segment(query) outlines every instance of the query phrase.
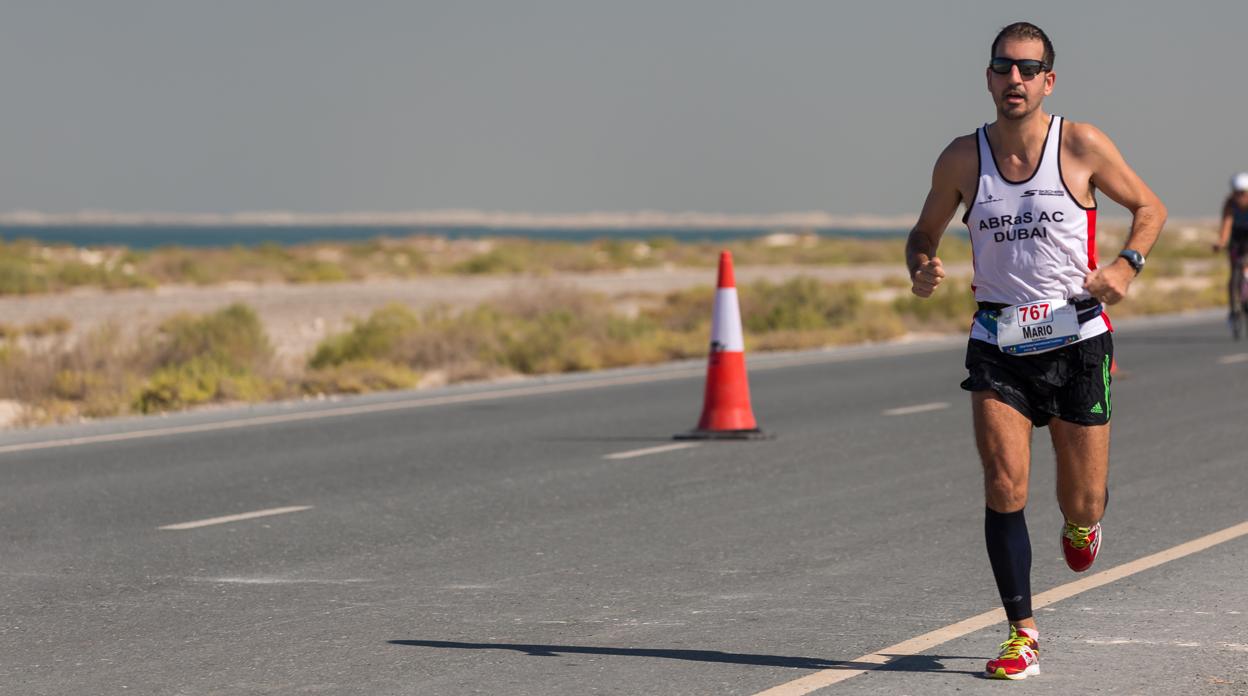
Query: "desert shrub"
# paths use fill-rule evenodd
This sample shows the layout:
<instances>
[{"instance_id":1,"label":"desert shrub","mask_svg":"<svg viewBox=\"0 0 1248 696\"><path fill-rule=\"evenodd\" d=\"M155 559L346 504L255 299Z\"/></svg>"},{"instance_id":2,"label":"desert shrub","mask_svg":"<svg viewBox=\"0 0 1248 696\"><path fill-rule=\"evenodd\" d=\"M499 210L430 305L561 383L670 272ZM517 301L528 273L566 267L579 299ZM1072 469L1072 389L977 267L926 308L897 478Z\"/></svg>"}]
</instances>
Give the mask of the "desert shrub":
<instances>
[{"instance_id":1,"label":"desert shrub","mask_svg":"<svg viewBox=\"0 0 1248 696\"><path fill-rule=\"evenodd\" d=\"M179 283L205 285L220 282L227 279L206 260L212 255L203 251L171 247L163 247L152 252L142 266L143 271L161 283Z\"/></svg>"},{"instance_id":2,"label":"desert shrub","mask_svg":"<svg viewBox=\"0 0 1248 696\"><path fill-rule=\"evenodd\" d=\"M907 290L893 301L892 307L895 312L905 318L908 324L929 330L937 330L968 326L977 308L973 293L970 288L969 281L956 278L949 278L928 298L919 298Z\"/></svg>"},{"instance_id":3,"label":"desert shrub","mask_svg":"<svg viewBox=\"0 0 1248 696\"><path fill-rule=\"evenodd\" d=\"M178 315L162 323L155 338L145 347L142 362L150 375L133 400L133 409L146 413L216 401L255 401L287 392L280 381L270 376L272 349L267 336L255 312L245 305L235 304L214 313L202 316Z\"/></svg>"},{"instance_id":4,"label":"desert shrub","mask_svg":"<svg viewBox=\"0 0 1248 696\"><path fill-rule=\"evenodd\" d=\"M419 380L419 374L404 366L380 360L358 360L328 366L318 369L308 371L303 377L300 384L300 390L309 394L327 394L340 393L355 394L381 390L404 389L416 386Z\"/></svg>"},{"instance_id":5,"label":"desert shrub","mask_svg":"<svg viewBox=\"0 0 1248 696\"><path fill-rule=\"evenodd\" d=\"M311 369L320 369L349 362L391 359L398 343L405 335L419 327L420 319L410 310L400 305L390 305L375 312L365 320L357 322L350 331L329 338L318 346L309 362Z\"/></svg>"},{"instance_id":6,"label":"desert shrub","mask_svg":"<svg viewBox=\"0 0 1248 696\"><path fill-rule=\"evenodd\" d=\"M714 289L709 287L699 287L686 290L677 291L666 294L658 305L645 310L644 315L666 330L683 333L700 331L709 334L709 330L711 318L710 314L714 296Z\"/></svg>"},{"instance_id":7,"label":"desert shrub","mask_svg":"<svg viewBox=\"0 0 1248 696\"><path fill-rule=\"evenodd\" d=\"M286 272L286 278L289 282L300 283L339 282L349 279L346 272L336 263L312 260L310 261L300 261L290 264Z\"/></svg>"},{"instance_id":8,"label":"desert shrub","mask_svg":"<svg viewBox=\"0 0 1248 696\"><path fill-rule=\"evenodd\" d=\"M526 270L533 270L525 257L514 249L495 248L476 255L452 267L452 272L467 274L482 274L517 273Z\"/></svg>"},{"instance_id":9,"label":"desert shrub","mask_svg":"<svg viewBox=\"0 0 1248 696\"><path fill-rule=\"evenodd\" d=\"M234 304L209 315L199 316L184 314L170 318L161 324L158 335L150 349L153 363L162 368L187 363L197 359L218 364L233 369L248 369L262 366L271 359L272 349L260 320L252 309L243 304Z\"/></svg>"},{"instance_id":10,"label":"desert shrub","mask_svg":"<svg viewBox=\"0 0 1248 696\"><path fill-rule=\"evenodd\" d=\"M0 256L0 295L16 295L46 292L52 287L48 280L43 274L39 273L33 263L28 260L9 256Z\"/></svg>"},{"instance_id":11,"label":"desert shrub","mask_svg":"<svg viewBox=\"0 0 1248 696\"><path fill-rule=\"evenodd\" d=\"M22 327L21 332L26 335L34 337L41 337L68 333L72 326L72 322L67 318L59 316L53 316L29 323Z\"/></svg>"},{"instance_id":12,"label":"desert shrub","mask_svg":"<svg viewBox=\"0 0 1248 696\"><path fill-rule=\"evenodd\" d=\"M786 330L817 330L841 325L856 318L864 306L863 292L853 284L828 284L809 277L798 277L779 284L773 284L765 281L744 286L740 292L740 303L749 310L742 312L744 329L752 334Z\"/></svg>"},{"instance_id":13,"label":"desert shrub","mask_svg":"<svg viewBox=\"0 0 1248 696\"><path fill-rule=\"evenodd\" d=\"M268 397L275 392L274 385L244 369L237 368L205 357L197 357L186 361L169 365L156 371L139 391L134 401L134 409L145 414L218 401L257 401Z\"/></svg>"},{"instance_id":14,"label":"desert shrub","mask_svg":"<svg viewBox=\"0 0 1248 696\"><path fill-rule=\"evenodd\" d=\"M1230 272L1223 271L1216 281L1200 287L1167 287L1164 283L1159 284L1152 280L1138 281L1130 287L1127 299L1106 309L1107 313L1114 319L1123 317L1186 311L1215 307L1225 307L1227 303L1226 282Z\"/></svg>"}]
</instances>

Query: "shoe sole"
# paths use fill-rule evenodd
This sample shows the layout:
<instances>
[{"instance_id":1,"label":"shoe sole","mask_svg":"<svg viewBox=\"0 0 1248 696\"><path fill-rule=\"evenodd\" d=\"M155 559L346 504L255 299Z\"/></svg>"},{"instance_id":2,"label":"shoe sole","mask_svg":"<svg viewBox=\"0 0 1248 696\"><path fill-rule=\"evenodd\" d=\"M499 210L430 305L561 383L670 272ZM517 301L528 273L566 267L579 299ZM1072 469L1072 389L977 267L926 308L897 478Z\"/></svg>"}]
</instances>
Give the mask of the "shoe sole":
<instances>
[{"instance_id":1,"label":"shoe sole","mask_svg":"<svg viewBox=\"0 0 1248 696\"><path fill-rule=\"evenodd\" d=\"M1034 663L1021 672L1014 674L1007 674L1004 668L998 668L993 672L985 672L985 677L991 679L1018 680L1022 680L1030 676L1037 676L1040 672L1038 663Z\"/></svg>"}]
</instances>

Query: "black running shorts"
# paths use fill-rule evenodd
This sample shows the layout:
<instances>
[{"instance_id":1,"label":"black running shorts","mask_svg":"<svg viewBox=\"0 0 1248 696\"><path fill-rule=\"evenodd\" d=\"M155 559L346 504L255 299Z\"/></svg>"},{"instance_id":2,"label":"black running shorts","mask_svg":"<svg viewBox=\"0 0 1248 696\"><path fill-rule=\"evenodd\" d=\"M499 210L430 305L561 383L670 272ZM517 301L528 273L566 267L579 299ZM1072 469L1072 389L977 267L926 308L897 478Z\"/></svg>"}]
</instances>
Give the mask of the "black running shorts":
<instances>
[{"instance_id":1,"label":"black running shorts","mask_svg":"<svg viewBox=\"0 0 1248 696\"><path fill-rule=\"evenodd\" d=\"M973 392L988 390L995 391L1005 403L1029 418L1036 427L1045 427L1053 416L1079 425L1102 425L1110 422L1111 412L1110 391L1113 354L1112 334L1108 332L1055 350L1033 355L1010 355L1002 352L997 346L973 339L968 342L966 366L970 376L960 384L962 389Z\"/></svg>"}]
</instances>

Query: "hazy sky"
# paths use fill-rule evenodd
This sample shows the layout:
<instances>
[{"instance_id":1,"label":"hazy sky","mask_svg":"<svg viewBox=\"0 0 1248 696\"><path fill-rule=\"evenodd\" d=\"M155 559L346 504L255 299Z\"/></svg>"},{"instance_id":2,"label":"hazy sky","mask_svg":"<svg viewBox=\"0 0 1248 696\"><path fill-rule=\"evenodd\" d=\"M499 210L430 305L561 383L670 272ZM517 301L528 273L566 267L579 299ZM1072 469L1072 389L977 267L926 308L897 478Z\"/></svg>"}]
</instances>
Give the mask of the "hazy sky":
<instances>
[{"instance_id":1,"label":"hazy sky","mask_svg":"<svg viewBox=\"0 0 1248 696\"><path fill-rule=\"evenodd\" d=\"M1046 29L1056 45L1056 89L1046 108L1104 129L1177 216L1215 215L1232 172L1248 166L1248 2L1011 2L631 0L385 2L305 0L77 0L16 2L0 1L0 72L4 107L0 132L0 210L218 212L288 210L300 212L399 211L456 208L549 212L654 210L744 213L820 210L838 214L917 212L936 156L948 141L994 117L983 74L994 32L1010 21L1027 18Z\"/></svg>"}]
</instances>

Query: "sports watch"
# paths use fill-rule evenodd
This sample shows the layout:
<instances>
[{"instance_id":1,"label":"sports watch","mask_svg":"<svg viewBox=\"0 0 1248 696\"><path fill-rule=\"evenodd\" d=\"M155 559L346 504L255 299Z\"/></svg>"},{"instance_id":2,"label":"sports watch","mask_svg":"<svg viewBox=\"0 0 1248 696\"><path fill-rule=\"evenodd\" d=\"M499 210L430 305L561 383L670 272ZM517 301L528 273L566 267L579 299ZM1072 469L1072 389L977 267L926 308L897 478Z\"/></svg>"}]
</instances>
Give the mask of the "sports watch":
<instances>
[{"instance_id":1,"label":"sports watch","mask_svg":"<svg viewBox=\"0 0 1248 696\"><path fill-rule=\"evenodd\" d=\"M1140 273L1146 262L1145 257L1137 251L1130 249L1123 249L1118 256L1125 259L1133 269L1136 275Z\"/></svg>"}]
</instances>

